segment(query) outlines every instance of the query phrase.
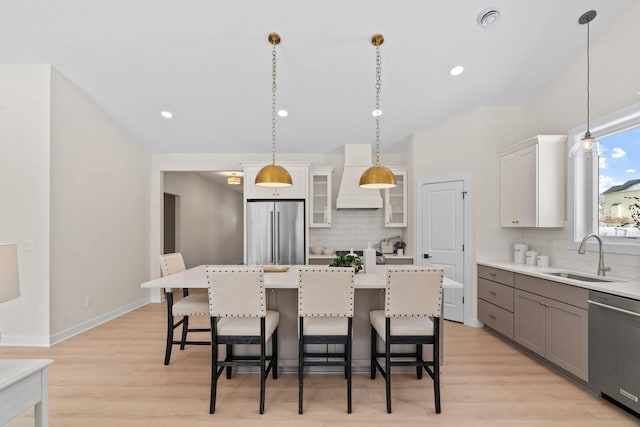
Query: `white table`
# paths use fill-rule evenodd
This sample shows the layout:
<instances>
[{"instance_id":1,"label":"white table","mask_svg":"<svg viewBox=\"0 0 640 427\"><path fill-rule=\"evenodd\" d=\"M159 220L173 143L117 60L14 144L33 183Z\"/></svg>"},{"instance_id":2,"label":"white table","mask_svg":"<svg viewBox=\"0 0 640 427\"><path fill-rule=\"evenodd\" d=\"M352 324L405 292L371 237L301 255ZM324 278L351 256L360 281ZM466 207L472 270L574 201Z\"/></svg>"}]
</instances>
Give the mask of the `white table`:
<instances>
[{"instance_id":1,"label":"white table","mask_svg":"<svg viewBox=\"0 0 640 427\"><path fill-rule=\"evenodd\" d=\"M279 337L279 351L281 358L281 367L297 366L297 321L289 322L283 319L295 319L297 315L297 297L298 279L296 266L291 266L288 272L264 273L264 286L271 291L267 295L269 308L278 310L280 314ZM355 275L354 286L356 290L355 304L353 344L354 357L353 362L355 369L369 365L370 332L369 328L368 315L369 310L382 308L383 292L386 287L386 272L388 268L415 268L415 266L389 265L378 265L374 273L359 273ZM158 291L164 288L208 288L206 273L207 265L201 265L157 279L142 283L140 287ZM443 288L462 288L462 284L444 277L443 282ZM443 322L440 321L440 343L441 365L444 359L443 330Z\"/></svg>"},{"instance_id":2,"label":"white table","mask_svg":"<svg viewBox=\"0 0 640 427\"><path fill-rule=\"evenodd\" d=\"M45 427L49 425L48 418L48 366L54 361L49 359L0 359L0 426L5 424L31 407L35 405L35 427Z\"/></svg>"}]
</instances>

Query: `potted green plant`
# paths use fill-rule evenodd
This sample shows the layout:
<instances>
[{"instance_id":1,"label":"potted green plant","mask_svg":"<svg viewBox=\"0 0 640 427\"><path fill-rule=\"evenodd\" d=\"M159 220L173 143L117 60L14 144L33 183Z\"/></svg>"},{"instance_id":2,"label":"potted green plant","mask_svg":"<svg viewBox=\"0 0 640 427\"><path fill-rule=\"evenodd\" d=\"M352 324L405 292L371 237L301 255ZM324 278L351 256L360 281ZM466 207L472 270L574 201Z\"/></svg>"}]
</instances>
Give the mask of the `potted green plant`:
<instances>
[{"instance_id":1,"label":"potted green plant","mask_svg":"<svg viewBox=\"0 0 640 427\"><path fill-rule=\"evenodd\" d=\"M404 250L406 246L406 243L403 241L398 241L394 243L394 252L399 255L403 255L404 254Z\"/></svg>"},{"instance_id":2,"label":"potted green plant","mask_svg":"<svg viewBox=\"0 0 640 427\"><path fill-rule=\"evenodd\" d=\"M362 269L362 265L360 257L356 255L347 254L345 255L336 257L330 265L332 267L353 267L356 274Z\"/></svg>"}]
</instances>

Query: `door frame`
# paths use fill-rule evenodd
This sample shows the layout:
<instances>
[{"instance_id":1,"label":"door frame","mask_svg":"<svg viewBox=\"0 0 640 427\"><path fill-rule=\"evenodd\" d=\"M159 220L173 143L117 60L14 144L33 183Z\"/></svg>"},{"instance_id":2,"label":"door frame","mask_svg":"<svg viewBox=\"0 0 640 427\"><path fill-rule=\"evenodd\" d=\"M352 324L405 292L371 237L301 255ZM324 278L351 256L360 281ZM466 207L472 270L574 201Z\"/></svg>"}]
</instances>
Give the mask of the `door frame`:
<instances>
[{"instance_id":1,"label":"door frame","mask_svg":"<svg viewBox=\"0 0 640 427\"><path fill-rule=\"evenodd\" d=\"M416 178L416 203L415 207L416 229L416 263L421 262L423 251L422 243L423 227L423 216L421 210L423 201L422 190L424 184L434 184L453 181L462 181L465 194L463 218L463 244L465 249L463 260L463 273L465 278L463 291L464 305L463 303L464 325L478 326L474 319L471 312L471 306L474 301L471 297L471 258L472 260L471 231L472 227L471 218L472 204L473 200L471 188L471 174L457 174L448 176L420 177Z\"/></svg>"}]
</instances>

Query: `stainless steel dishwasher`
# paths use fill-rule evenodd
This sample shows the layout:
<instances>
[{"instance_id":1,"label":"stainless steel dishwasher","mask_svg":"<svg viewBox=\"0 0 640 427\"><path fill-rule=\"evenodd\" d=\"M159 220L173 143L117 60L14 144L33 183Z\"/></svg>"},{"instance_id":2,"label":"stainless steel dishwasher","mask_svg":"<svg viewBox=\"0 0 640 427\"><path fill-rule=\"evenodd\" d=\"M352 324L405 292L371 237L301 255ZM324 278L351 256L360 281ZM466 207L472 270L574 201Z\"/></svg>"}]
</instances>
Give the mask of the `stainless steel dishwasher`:
<instances>
[{"instance_id":1,"label":"stainless steel dishwasher","mask_svg":"<svg viewBox=\"0 0 640 427\"><path fill-rule=\"evenodd\" d=\"M594 291L589 291L589 384L590 388L640 414L640 301L636 300Z\"/></svg>"}]
</instances>

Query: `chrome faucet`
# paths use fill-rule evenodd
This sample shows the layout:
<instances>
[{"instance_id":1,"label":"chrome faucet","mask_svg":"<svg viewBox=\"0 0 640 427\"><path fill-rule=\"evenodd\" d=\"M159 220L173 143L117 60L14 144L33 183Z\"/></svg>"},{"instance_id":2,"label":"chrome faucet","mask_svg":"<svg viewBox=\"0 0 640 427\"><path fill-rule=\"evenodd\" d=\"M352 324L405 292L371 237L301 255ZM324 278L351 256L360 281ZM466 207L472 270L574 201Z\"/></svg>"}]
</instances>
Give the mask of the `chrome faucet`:
<instances>
[{"instance_id":1,"label":"chrome faucet","mask_svg":"<svg viewBox=\"0 0 640 427\"><path fill-rule=\"evenodd\" d=\"M597 275L600 276L600 275L605 276L605 272L611 271L611 268L604 265L603 256L603 242L600 236L596 234L587 234L583 239L580 245L578 250L578 254L585 254L586 247L586 243L589 238L594 237L598 241L599 245L599 258L598 271Z\"/></svg>"}]
</instances>

